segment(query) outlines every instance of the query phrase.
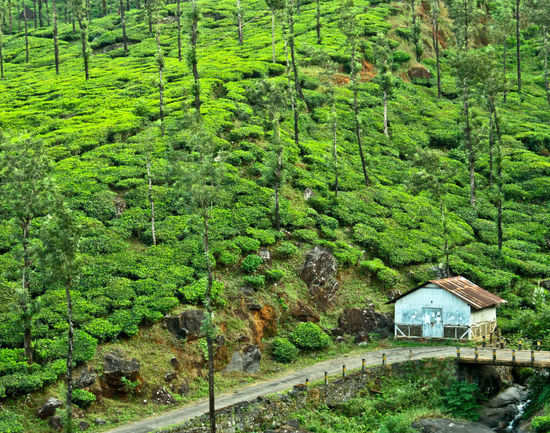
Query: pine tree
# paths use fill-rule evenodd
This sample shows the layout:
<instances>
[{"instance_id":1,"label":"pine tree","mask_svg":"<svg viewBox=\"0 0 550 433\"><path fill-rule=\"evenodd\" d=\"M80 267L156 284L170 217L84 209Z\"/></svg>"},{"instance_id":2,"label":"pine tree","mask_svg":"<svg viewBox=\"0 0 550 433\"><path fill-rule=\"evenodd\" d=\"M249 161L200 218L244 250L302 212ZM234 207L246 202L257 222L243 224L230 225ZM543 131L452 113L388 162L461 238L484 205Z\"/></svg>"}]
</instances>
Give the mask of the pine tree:
<instances>
[{"instance_id":1,"label":"pine tree","mask_svg":"<svg viewBox=\"0 0 550 433\"><path fill-rule=\"evenodd\" d=\"M0 194L3 199L3 217L7 219L13 218L19 227L17 241L21 248L20 266L21 274L21 284L16 293L16 302L22 317L24 336L24 344L25 356L29 364L33 364L32 333L32 318L39 308L39 304L35 302L35 295L31 289L31 274L37 254L37 249L34 242L33 223L36 219L45 215L52 209L52 190L50 176L50 162L41 143L29 136L22 136L14 139L0 136L3 151L0 155Z\"/></svg>"},{"instance_id":2,"label":"pine tree","mask_svg":"<svg viewBox=\"0 0 550 433\"><path fill-rule=\"evenodd\" d=\"M361 128L359 104L359 70L361 66L358 50L359 40L359 27L356 16L359 12L356 7L353 0L347 0L342 10L341 28L347 39L347 43L351 48L351 57L350 61L351 67L351 85L353 93L353 101L354 129L360 156L365 186L368 186L370 182L367 172L366 161L363 150L361 133Z\"/></svg>"},{"instance_id":3,"label":"pine tree","mask_svg":"<svg viewBox=\"0 0 550 433\"><path fill-rule=\"evenodd\" d=\"M507 41L508 37L512 32L512 23L513 13L510 2L509 0L498 0L492 13L492 18L490 28L490 40L496 44L502 45L502 63L503 95L503 100L506 104L507 96L507 65L508 61L507 48Z\"/></svg>"},{"instance_id":4,"label":"pine tree","mask_svg":"<svg viewBox=\"0 0 550 433\"><path fill-rule=\"evenodd\" d=\"M59 75L59 51L58 32L57 13L56 4L56 0L52 0L52 19L53 27L52 34L54 46L54 58L56 74Z\"/></svg>"},{"instance_id":5,"label":"pine tree","mask_svg":"<svg viewBox=\"0 0 550 433\"><path fill-rule=\"evenodd\" d=\"M43 266L43 274L47 274L50 284L63 286L67 305L68 345L66 364L67 368L66 375L66 385L67 389L66 400L66 412L65 433L73 433L73 412L72 408L73 382L73 371L74 331L72 297L71 293L72 289L78 286L78 282L80 270L79 245L81 229L74 215L62 201L55 208L55 212L50 217L42 228L42 238L45 245L45 253L42 258Z\"/></svg>"}]
</instances>

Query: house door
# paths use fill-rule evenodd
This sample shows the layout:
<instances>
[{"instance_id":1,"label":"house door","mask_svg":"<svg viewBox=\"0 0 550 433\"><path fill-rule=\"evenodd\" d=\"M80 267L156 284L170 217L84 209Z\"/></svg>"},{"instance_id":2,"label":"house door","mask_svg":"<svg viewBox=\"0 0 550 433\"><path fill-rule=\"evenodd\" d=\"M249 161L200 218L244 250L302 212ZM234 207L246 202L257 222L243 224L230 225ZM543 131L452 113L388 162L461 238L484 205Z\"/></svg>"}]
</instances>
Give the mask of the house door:
<instances>
[{"instance_id":1,"label":"house door","mask_svg":"<svg viewBox=\"0 0 550 433\"><path fill-rule=\"evenodd\" d=\"M443 338L442 309L438 308L423 308L423 337L430 338Z\"/></svg>"}]
</instances>

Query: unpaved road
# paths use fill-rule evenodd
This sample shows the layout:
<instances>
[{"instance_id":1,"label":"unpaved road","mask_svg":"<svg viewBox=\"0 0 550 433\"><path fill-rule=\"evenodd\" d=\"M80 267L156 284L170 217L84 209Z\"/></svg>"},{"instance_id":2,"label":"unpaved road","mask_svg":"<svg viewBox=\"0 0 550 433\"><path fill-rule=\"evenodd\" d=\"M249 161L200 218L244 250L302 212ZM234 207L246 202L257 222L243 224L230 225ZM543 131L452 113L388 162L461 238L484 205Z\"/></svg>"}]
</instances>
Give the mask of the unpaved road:
<instances>
[{"instance_id":1,"label":"unpaved road","mask_svg":"<svg viewBox=\"0 0 550 433\"><path fill-rule=\"evenodd\" d=\"M374 351L358 355L349 355L326 361L320 362L311 366L265 381L246 386L231 393L225 393L216 397L216 408L219 409L242 402L253 400L258 397L291 389L295 385L303 383L307 377L311 382L322 379L325 371L332 375L342 374L342 365L346 365L348 371L360 369L362 364L362 358L366 359L367 366L381 365L383 353L386 353L388 364L403 362L409 359L412 351L412 359L441 358L456 357L456 347L417 347L412 349L402 348ZM176 424L180 424L191 419L202 415L208 412L208 399L203 399L180 408L152 417L116 428L106 433L146 433ZM463 349L465 355L470 355L471 349Z\"/></svg>"}]
</instances>

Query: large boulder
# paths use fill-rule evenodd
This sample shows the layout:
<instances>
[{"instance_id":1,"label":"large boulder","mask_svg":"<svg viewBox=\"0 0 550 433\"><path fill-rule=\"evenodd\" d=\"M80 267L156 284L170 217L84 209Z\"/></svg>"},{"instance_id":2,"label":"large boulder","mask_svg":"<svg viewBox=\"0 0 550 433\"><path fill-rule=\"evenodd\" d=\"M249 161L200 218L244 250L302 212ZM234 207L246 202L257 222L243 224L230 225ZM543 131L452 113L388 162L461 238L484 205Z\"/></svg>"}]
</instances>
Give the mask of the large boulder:
<instances>
[{"instance_id":1,"label":"large boulder","mask_svg":"<svg viewBox=\"0 0 550 433\"><path fill-rule=\"evenodd\" d=\"M371 304L365 308L349 308L343 311L338 320L338 325L340 330L347 334L355 336L357 340L368 338L369 333L375 333L384 338L392 336L394 332L394 324L392 316L388 314L383 314L375 311L375 305Z\"/></svg>"},{"instance_id":2,"label":"large boulder","mask_svg":"<svg viewBox=\"0 0 550 433\"><path fill-rule=\"evenodd\" d=\"M86 368L81 371L80 375L74 380L74 384L75 388L86 388L92 386L95 382L97 378L97 374L92 370Z\"/></svg>"},{"instance_id":3,"label":"large boulder","mask_svg":"<svg viewBox=\"0 0 550 433\"><path fill-rule=\"evenodd\" d=\"M239 351L235 351L232 356L231 360L225 369L225 372L232 372L255 373L259 372L260 368L261 352L256 345L249 345Z\"/></svg>"},{"instance_id":4,"label":"large boulder","mask_svg":"<svg viewBox=\"0 0 550 433\"><path fill-rule=\"evenodd\" d=\"M518 404L527 398L527 392L524 387L516 386L511 386L506 389L488 401L480 412L480 422L498 431L505 431L510 422L518 415L519 411Z\"/></svg>"},{"instance_id":5,"label":"large boulder","mask_svg":"<svg viewBox=\"0 0 550 433\"><path fill-rule=\"evenodd\" d=\"M300 322L311 322L318 323L320 320L320 315L315 309L308 305L300 301L298 301L297 305L292 309L291 314L293 318Z\"/></svg>"},{"instance_id":6,"label":"large boulder","mask_svg":"<svg viewBox=\"0 0 550 433\"><path fill-rule=\"evenodd\" d=\"M205 314L203 310L194 309L185 311L175 316L169 316L165 317L165 324L168 330L179 338L186 339L190 341L203 337L201 330L201 326L205 316Z\"/></svg>"},{"instance_id":7,"label":"large boulder","mask_svg":"<svg viewBox=\"0 0 550 433\"><path fill-rule=\"evenodd\" d=\"M339 284L336 279L337 271L337 261L330 251L317 246L307 253L305 261L300 274L301 279L307 284L311 295L315 300L320 308L327 309L339 289Z\"/></svg>"},{"instance_id":8,"label":"large boulder","mask_svg":"<svg viewBox=\"0 0 550 433\"><path fill-rule=\"evenodd\" d=\"M174 404L175 400L173 396L163 387L158 387L152 390L151 398L154 403L158 404L167 405Z\"/></svg>"},{"instance_id":9,"label":"large boulder","mask_svg":"<svg viewBox=\"0 0 550 433\"><path fill-rule=\"evenodd\" d=\"M415 65L417 66L413 66L407 71L408 75L411 80L411 81L422 80L428 80L432 78L432 75L430 71L423 66L421 65Z\"/></svg>"},{"instance_id":10,"label":"large boulder","mask_svg":"<svg viewBox=\"0 0 550 433\"><path fill-rule=\"evenodd\" d=\"M126 386L123 381L124 378L135 383L139 379L140 363L135 359L125 359L123 354L117 350L104 355L104 366L102 380L104 387L115 393L125 394L127 391Z\"/></svg>"},{"instance_id":11,"label":"large boulder","mask_svg":"<svg viewBox=\"0 0 550 433\"><path fill-rule=\"evenodd\" d=\"M54 415L55 415L56 409L61 407L64 404L59 400L55 398L51 397L38 409L38 417L42 419L46 419Z\"/></svg>"},{"instance_id":12,"label":"large boulder","mask_svg":"<svg viewBox=\"0 0 550 433\"><path fill-rule=\"evenodd\" d=\"M494 433L492 430L482 424L477 423L452 421L447 419L431 418L426 418L418 421L413 424L413 427L417 429L421 433Z\"/></svg>"}]
</instances>

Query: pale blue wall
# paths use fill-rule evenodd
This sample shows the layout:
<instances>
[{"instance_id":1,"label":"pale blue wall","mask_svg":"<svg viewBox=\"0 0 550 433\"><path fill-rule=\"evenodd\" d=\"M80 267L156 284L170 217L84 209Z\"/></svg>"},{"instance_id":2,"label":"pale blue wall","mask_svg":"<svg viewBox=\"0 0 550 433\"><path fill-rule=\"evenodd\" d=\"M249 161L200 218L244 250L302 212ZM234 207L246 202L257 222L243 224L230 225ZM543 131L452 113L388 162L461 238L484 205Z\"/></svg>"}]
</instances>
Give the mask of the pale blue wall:
<instances>
[{"instance_id":1,"label":"pale blue wall","mask_svg":"<svg viewBox=\"0 0 550 433\"><path fill-rule=\"evenodd\" d=\"M469 326L471 318L471 310L468 304L445 290L433 284L429 284L396 301L395 308L395 324L423 325L422 311L424 307L435 308L442 308L443 325L454 325Z\"/></svg>"}]
</instances>

